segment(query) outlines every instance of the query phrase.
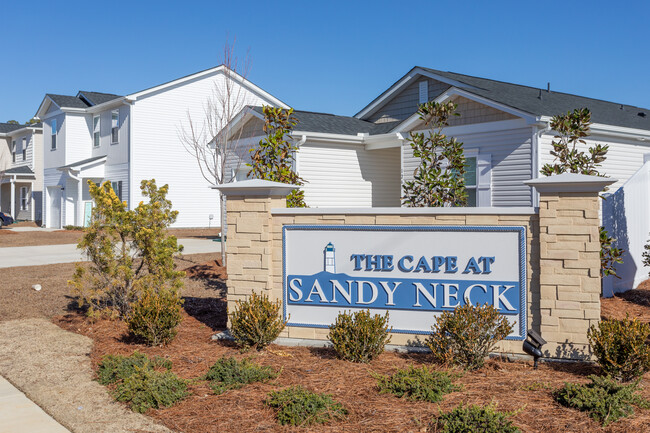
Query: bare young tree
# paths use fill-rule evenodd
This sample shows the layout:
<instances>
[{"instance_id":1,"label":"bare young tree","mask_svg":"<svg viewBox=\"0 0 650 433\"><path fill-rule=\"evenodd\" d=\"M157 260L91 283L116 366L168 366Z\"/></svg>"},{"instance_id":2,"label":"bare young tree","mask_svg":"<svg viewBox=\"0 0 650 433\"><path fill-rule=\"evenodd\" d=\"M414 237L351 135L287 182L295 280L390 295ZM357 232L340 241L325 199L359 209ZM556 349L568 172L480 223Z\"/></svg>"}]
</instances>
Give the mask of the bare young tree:
<instances>
[{"instance_id":1,"label":"bare young tree","mask_svg":"<svg viewBox=\"0 0 650 433\"><path fill-rule=\"evenodd\" d=\"M224 46L222 63L223 69L223 82L215 81L212 94L207 100L204 107L204 115L199 119L193 118L188 110L186 123L180 126L179 137L188 153L195 158L203 177L213 185L221 185L232 180L227 172L227 168L239 169L242 159L249 150L240 144L243 128L234 126L234 122L236 118L249 103L249 94L243 84L248 74L250 65L248 53L241 64L233 53L234 45L227 42ZM226 267L225 240L225 197L220 193L221 248L222 262Z\"/></svg>"}]
</instances>

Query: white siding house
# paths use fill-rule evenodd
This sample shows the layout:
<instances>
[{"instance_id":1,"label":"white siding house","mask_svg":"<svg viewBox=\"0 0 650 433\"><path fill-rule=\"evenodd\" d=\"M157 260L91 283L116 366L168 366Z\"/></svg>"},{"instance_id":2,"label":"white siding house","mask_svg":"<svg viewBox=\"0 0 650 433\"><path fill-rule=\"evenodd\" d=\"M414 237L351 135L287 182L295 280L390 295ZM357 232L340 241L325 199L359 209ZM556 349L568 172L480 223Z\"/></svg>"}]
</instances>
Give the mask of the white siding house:
<instances>
[{"instance_id":1,"label":"white siding house","mask_svg":"<svg viewBox=\"0 0 650 433\"><path fill-rule=\"evenodd\" d=\"M0 211L10 214L15 220L26 220L40 222L42 217L43 165L43 153L42 149L43 141L42 127L40 123L29 125L17 125L0 123Z\"/></svg>"},{"instance_id":2,"label":"white siding house","mask_svg":"<svg viewBox=\"0 0 650 433\"><path fill-rule=\"evenodd\" d=\"M168 197L179 214L174 227L203 227L219 225L218 194L202 176L195 159L186 151L178 134L189 117L200 123L205 116L204 110L216 87L224 87L225 69L220 66L124 96L95 92L79 91L76 96L46 95L36 115L44 122L44 173L45 193L43 198L44 222L46 227L79 226L86 224L92 208L87 182L111 181L114 190L131 209L143 200L139 187L142 180L155 179L158 185L169 184ZM238 75L229 73L241 89L238 95L247 104L261 104L287 107L282 102Z\"/></svg>"}]
</instances>

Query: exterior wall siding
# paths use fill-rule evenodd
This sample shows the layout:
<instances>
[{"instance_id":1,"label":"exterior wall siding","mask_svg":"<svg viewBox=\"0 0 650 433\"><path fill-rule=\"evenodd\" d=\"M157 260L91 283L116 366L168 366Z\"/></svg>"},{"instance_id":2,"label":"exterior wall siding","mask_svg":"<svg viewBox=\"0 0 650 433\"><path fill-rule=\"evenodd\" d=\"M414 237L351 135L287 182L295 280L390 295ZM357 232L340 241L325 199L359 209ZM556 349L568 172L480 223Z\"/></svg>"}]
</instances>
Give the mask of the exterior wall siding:
<instances>
[{"instance_id":1,"label":"exterior wall siding","mask_svg":"<svg viewBox=\"0 0 650 433\"><path fill-rule=\"evenodd\" d=\"M491 202L493 207L533 206L533 196L531 188L523 184L524 180L529 180L533 177L532 168L532 128L525 126L523 120L520 127L498 131L463 133L463 127L450 127L444 130L447 135L455 137L464 144L465 152L475 150L482 154L490 154L492 163L491 182ZM411 180L420 160L413 157L410 144L406 140L403 145L403 180Z\"/></svg>"},{"instance_id":2,"label":"exterior wall siding","mask_svg":"<svg viewBox=\"0 0 650 433\"><path fill-rule=\"evenodd\" d=\"M63 113L52 117L49 117L43 121L43 131L44 165L44 169L59 167L65 165L66 158L65 157L66 151L65 147L66 141L65 116ZM56 120L57 133L56 144L56 150L51 149L52 140L51 139L52 130L51 128L53 120Z\"/></svg>"},{"instance_id":3,"label":"exterior wall siding","mask_svg":"<svg viewBox=\"0 0 650 433\"><path fill-rule=\"evenodd\" d=\"M517 119L517 116L496 109L460 96L452 100L457 104L457 112L461 115L451 117L448 122L450 126L455 126L505 120Z\"/></svg>"},{"instance_id":4,"label":"exterior wall siding","mask_svg":"<svg viewBox=\"0 0 650 433\"><path fill-rule=\"evenodd\" d=\"M403 91L396 95L378 110L369 116L363 119L378 123L400 120L404 120L416 112L418 108L419 98L419 83L422 81L428 81L428 99L433 100L452 86L432 79L422 77L406 87Z\"/></svg>"},{"instance_id":5,"label":"exterior wall siding","mask_svg":"<svg viewBox=\"0 0 650 433\"><path fill-rule=\"evenodd\" d=\"M131 110L133 129L132 156L133 184L138 186L142 179L156 179L158 185L169 184L169 192L168 197L179 214L175 227L206 227L211 224L219 224L219 193L209 188L211 184L201 174L196 161L185 149L179 137L179 130L187 121L188 113L199 126L205 117L204 108L207 100L213 95L215 87L224 88L224 76L219 72L213 75L185 83L176 87L150 95L146 95L137 100ZM247 105L273 104L245 88L243 94ZM142 198L139 188L135 187L131 191L133 202L138 203ZM210 220L208 215L214 215L214 220Z\"/></svg>"},{"instance_id":6,"label":"exterior wall siding","mask_svg":"<svg viewBox=\"0 0 650 433\"><path fill-rule=\"evenodd\" d=\"M65 147L64 151L65 157L65 165L69 164L92 157L92 115L81 115L67 113L65 121L66 126Z\"/></svg>"},{"instance_id":7,"label":"exterior wall siding","mask_svg":"<svg viewBox=\"0 0 650 433\"><path fill-rule=\"evenodd\" d=\"M362 145L326 143L312 143L308 141L298 151L298 173L306 182L304 186L306 204L310 207L355 207L400 206L400 194L399 149L389 149L366 151Z\"/></svg>"},{"instance_id":8,"label":"exterior wall siding","mask_svg":"<svg viewBox=\"0 0 650 433\"><path fill-rule=\"evenodd\" d=\"M612 193L619 188L644 165L644 155L650 154L650 143L642 142L635 140L624 140L619 138L607 137L600 137L594 134L586 140L586 144L577 146L579 150L585 151L597 144L609 145L609 149L605 161L598 170L602 174L617 179L616 183L610 186L608 192ZM540 169L544 164L553 163L554 159L550 152L554 149L551 143L554 139L553 135L545 134L540 139Z\"/></svg>"}]
</instances>

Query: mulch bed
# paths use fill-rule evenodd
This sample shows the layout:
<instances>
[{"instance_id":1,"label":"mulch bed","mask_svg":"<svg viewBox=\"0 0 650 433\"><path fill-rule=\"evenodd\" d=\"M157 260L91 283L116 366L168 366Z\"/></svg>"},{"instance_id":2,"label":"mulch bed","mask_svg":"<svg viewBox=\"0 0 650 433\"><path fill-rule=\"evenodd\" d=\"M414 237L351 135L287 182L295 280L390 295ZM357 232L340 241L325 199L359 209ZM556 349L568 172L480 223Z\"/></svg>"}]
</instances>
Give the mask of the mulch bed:
<instances>
[{"instance_id":1,"label":"mulch bed","mask_svg":"<svg viewBox=\"0 0 650 433\"><path fill-rule=\"evenodd\" d=\"M62 328L91 337L95 343L91 356L95 368L105 354L129 355L136 350L152 356L162 356L174 362L173 371L183 378L196 378L204 374L215 361L224 356L253 357L256 362L282 370L280 377L271 384L255 384L216 396L205 383L197 383L191 386L191 396L171 408L151 411L147 413L174 430L188 432L314 431L323 432L426 432L427 423L441 410L446 411L460 404L497 404L500 410L520 412L514 416L513 422L525 432L650 432L650 410L638 410L633 417L621 420L604 428L583 413L560 406L552 399L552 392L567 382L587 382L589 374L598 373L594 365L571 363L542 363L537 371L532 368L532 363L490 359L482 370L462 375L457 381L464 388L446 396L440 404L412 402L377 393L371 373L389 374L408 365L431 365L428 355L385 353L367 366L338 360L330 349L272 346L266 351L242 354L230 343L210 340L215 330L225 327L226 317L225 305L187 306L177 338L167 347L149 347L133 343L128 337L124 323L106 320L92 322L74 313L53 319ZM262 404L268 392L288 386L299 384L313 391L330 393L350 411L347 420L309 428L282 427L276 423L273 411ZM204 270L201 265L189 272L221 272L217 263L207 263ZM644 387L642 393L650 399L650 390ZM646 316L650 317L650 307L644 306Z\"/></svg>"},{"instance_id":2,"label":"mulch bed","mask_svg":"<svg viewBox=\"0 0 650 433\"><path fill-rule=\"evenodd\" d=\"M604 319L624 319L629 314L629 318L637 318L643 322L650 323L650 279L640 284L637 289L617 294L613 297L609 298L601 298L601 317Z\"/></svg>"}]
</instances>

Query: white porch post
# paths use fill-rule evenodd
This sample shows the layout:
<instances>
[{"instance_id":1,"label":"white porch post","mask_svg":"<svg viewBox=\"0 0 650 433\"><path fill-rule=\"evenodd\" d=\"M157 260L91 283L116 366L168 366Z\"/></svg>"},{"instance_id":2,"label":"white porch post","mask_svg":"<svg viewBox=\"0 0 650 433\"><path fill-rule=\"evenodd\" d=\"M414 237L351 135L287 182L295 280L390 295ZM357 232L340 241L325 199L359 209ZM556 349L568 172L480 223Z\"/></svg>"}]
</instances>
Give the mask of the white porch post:
<instances>
[{"instance_id":1,"label":"white porch post","mask_svg":"<svg viewBox=\"0 0 650 433\"><path fill-rule=\"evenodd\" d=\"M10 212L13 219L15 220L16 218L16 205L15 201L16 196L15 185L15 176L12 176L11 181L11 189L10 187L11 195Z\"/></svg>"},{"instance_id":2,"label":"white porch post","mask_svg":"<svg viewBox=\"0 0 650 433\"><path fill-rule=\"evenodd\" d=\"M75 225L78 226L83 226L82 204L82 187L83 183L81 177L79 177L78 180L77 201L77 221L75 221Z\"/></svg>"},{"instance_id":3,"label":"white porch post","mask_svg":"<svg viewBox=\"0 0 650 433\"><path fill-rule=\"evenodd\" d=\"M31 217L31 221L35 221L35 202L34 197L33 186L34 182L30 180L30 191L29 189L30 199Z\"/></svg>"}]
</instances>

